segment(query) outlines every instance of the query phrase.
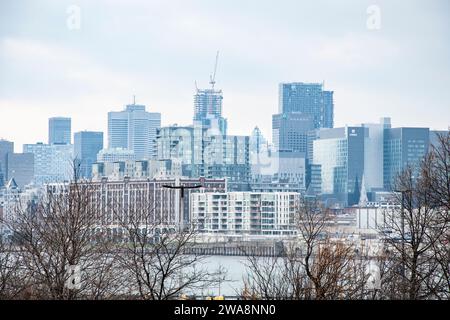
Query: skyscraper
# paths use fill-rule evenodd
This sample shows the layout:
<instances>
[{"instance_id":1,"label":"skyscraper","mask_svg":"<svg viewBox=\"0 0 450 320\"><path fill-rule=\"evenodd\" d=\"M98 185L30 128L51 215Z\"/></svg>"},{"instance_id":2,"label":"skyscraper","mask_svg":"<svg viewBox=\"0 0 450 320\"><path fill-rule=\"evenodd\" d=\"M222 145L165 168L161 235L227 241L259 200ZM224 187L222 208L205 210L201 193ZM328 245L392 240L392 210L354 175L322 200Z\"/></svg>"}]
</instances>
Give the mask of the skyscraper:
<instances>
[{"instance_id":1,"label":"skyscraper","mask_svg":"<svg viewBox=\"0 0 450 320\"><path fill-rule=\"evenodd\" d=\"M383 182L383 172L384 146L383 148L384 140L384 130L390 128L390 118L381 118L379 123L365 123L361 125L367 129L366 132L364 146L365 144L364 153L364 169L365 187L368 192L383 190L384 185Z\"/></svg>"},{"instance_id":2,"label":"skyscraper","mask_svg":"<svg viewBox=\"0 0 450 320\"><path fill-rule=\"evenodd\" d=\"M272 125L273 143L276 150L281 151L301 152L307 155L307 137L310 130L314 129L313 116L299 112L288 112L290 113L285 113L273 115L272 120Z\"/></svg>"},{"instance_id":3,"label":"skyscraper","mask_svg":"<svg viewBox=\"0 0 450 320\"><path fill-rule=\"evenodd\" d=\"M428 151L429 147L429 138L430 140L429 128L410 128L403 127L399 128L388 128L384 130L384 160L383 165L384 179L384 188L391 191L394 186L396 176L409 165L413 168L417 170L421 161Z\"/></svg>"},{"instance_id":4,"label":"skyscraper","mask_svg":"<svg viewBox=\"0 0 450 320\"><path fill-rule=\"evenodd\" d=\"M74 150L76 159L79 161L80 167L80 177L87 178L92 178L92 164L97 161L97 155L99 151L103 149L103 132L82 131L75 133L74 138Z\"/></svg>"},{"instance_id":5,"label":"skyscraper","mask_svg":"<svg viewBox=\"0 0 450 320\"><path fill-rule=\"evenodd\" d=\"M216 90L214 88L210 89L198 89L194 97L194 124L200 124L207 128L217 129L224 135L226 135L227 125L227 120L222 117L222 101L223 99L222 90Z\"/></svg>"},{"instance_id":6,"label":"skyscraper","mask_svg":"<svg viewBox=\"0 0 450 320\"><path fill-rule=\"evenodd\" d=\"M344 205L353 205L359 201L360 184L364 173L364 147L365 137L368 129L363 127L342 127L344 128L320 129L318 138L313 143L313 164L320 165L322 182L321 189L324 198L336 201ZM354 196L357 192L359 196Z\"/></svg>"},{"instance_id":7,"label":"skyscraper","mask_svg":"<svg viewBox=\"0 0 450 320\"><path fill-rule=\"evenodd\" d=\"M0 187L4 186L7 180L7 155L14 152L14 143L3 139L1 139L0 142Z\"/></svg>"},{"instance_id":8,"label":"skyscraper","mask_svg":"<svg viewBox=\"0 0 450 320\"><path fill-rule=\"evenodd\" d=\"M48 144L71 144L71 118L58 117L49 118L49 132L48 136L49 140Z\"/></svg>"},{"instance_id":9,"label":"skyscraper","mask_svg":"<svg viewBox=\"0 0 450 320\"><path fill-rule=\"evenodd\" d=\"M302 112L300 113L311 115L313 118L314 128L333 128L333 114L334 110L333 97L333 91L323 91L323 84L295 82L296 83L281 83L279 86L279 113Z\"/></svg>"},{"instance_id":10,"label":"skyscraper","mask_svg":"<svg viewBox=\"0 0 450 320\"><path fill-rule=\"evenodd\" d=\"M138 105L134 103L131 105L127 105L124 111L108 113L108 148L120 148L133 150L138 160L148 159L156 157L156 134L161 125L161 114L147 112L144 105Z\"/></svg>"}]
</instances>

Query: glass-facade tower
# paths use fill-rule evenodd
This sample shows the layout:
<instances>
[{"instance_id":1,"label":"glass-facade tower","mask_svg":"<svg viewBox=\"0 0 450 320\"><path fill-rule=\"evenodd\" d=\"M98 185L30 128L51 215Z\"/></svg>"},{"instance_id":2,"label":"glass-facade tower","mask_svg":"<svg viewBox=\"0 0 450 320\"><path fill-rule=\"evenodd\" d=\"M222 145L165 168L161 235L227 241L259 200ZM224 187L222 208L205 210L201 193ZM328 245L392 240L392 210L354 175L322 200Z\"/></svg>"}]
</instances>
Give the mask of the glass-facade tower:
<instances>
[{"instance_id":1,"label":"glass-facade tower","mask_svg":"<svg viewBox=\"0 0 450 320\"><path fill-rule=\"evenodd\" d=\"M314 128L333 128L333 114L334 110L333 97L333 91L323 91L323 84L295 82L293 83L281 83L279 86L279 113L300 112L304 114L311 115L313 118Z\"/></svg>"},{"instance_id":2,"label":"glass-facade tower","mask_svg":"<svg viewBox=\"0 0 450 320\"><path fill-rule=\"evenodd\" d=\"M103 132L82 131L75 133L74 138L74 148L75 156L78 161L80 166L79 171L80 177L91 179L92 175L92 164L97 161L97 155L99 151L103 149Z\"/></svg>"},{"instance_id":3,"label":"glass-facade tower","mask_svg":"<svg viewBox=\"0 0 450 320\"><path fill-rule=\"evenodd\" d=\"M51 146L51 144L71 144L71 118L58 117L49 118L49 127L48 142Z\"/></svg>"}]
</instances>

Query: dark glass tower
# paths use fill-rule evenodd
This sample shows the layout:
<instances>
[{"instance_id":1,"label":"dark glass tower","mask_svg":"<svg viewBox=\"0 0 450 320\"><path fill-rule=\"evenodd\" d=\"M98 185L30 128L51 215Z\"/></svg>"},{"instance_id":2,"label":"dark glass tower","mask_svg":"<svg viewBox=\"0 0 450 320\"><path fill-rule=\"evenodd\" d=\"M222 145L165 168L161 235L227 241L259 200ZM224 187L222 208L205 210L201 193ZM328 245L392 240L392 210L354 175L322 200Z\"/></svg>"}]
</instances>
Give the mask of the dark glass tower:
<instances>
[{"instance_id":1,"label":"dark glass tower","mask_svg":"<svg viewBox=\"0 0 450 320\"><path fill-rule=\"evenodd\" d=\"M323 84L295 82L296 83L281 83L279 86L279 114L285 113L298 112L309 115L313 117L314 128L333 128L333 114L334 110L333 97L333 91L323 91Z\"/></svg>"}]
</instances>

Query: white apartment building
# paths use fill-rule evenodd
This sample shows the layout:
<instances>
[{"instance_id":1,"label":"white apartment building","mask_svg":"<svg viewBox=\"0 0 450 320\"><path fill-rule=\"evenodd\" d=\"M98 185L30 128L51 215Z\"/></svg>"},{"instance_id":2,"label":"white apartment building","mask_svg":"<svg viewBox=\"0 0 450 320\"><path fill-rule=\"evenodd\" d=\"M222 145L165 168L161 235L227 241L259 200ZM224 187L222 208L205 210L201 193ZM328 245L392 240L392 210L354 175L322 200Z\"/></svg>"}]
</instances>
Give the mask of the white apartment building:
<instances>
[{"instance_id":1,"label":"white apartment building","mask_svg":"<svg viewBox=\"0 0 450 320\"><path fill-rule=\"evenodd\" d=\"M229 192L225 193L191 193L190 210L191 220L201 233L206 233L232 235L291 235L295 233L294 219L299 203L299 193L289 192Z\"/></svg>"}]
</instances>

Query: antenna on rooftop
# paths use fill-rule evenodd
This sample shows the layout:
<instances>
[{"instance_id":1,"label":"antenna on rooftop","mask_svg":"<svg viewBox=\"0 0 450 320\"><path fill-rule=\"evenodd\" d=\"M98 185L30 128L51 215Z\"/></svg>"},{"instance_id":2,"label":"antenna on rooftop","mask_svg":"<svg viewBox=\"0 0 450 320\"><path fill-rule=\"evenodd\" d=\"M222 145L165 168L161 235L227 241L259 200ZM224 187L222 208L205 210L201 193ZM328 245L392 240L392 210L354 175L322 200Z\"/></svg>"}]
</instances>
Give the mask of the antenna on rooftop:
<instances>
[{"instance_id":1,"label":"antenna on rooftop","mask_svg":"<svg viewBox=\"0 0 450 320\"><path fill-rule=\"evenodd\" d=\"M136 103L136 97L137 96L133 95L133 105L137 104Z\"/></svg>"}]
</instances>

